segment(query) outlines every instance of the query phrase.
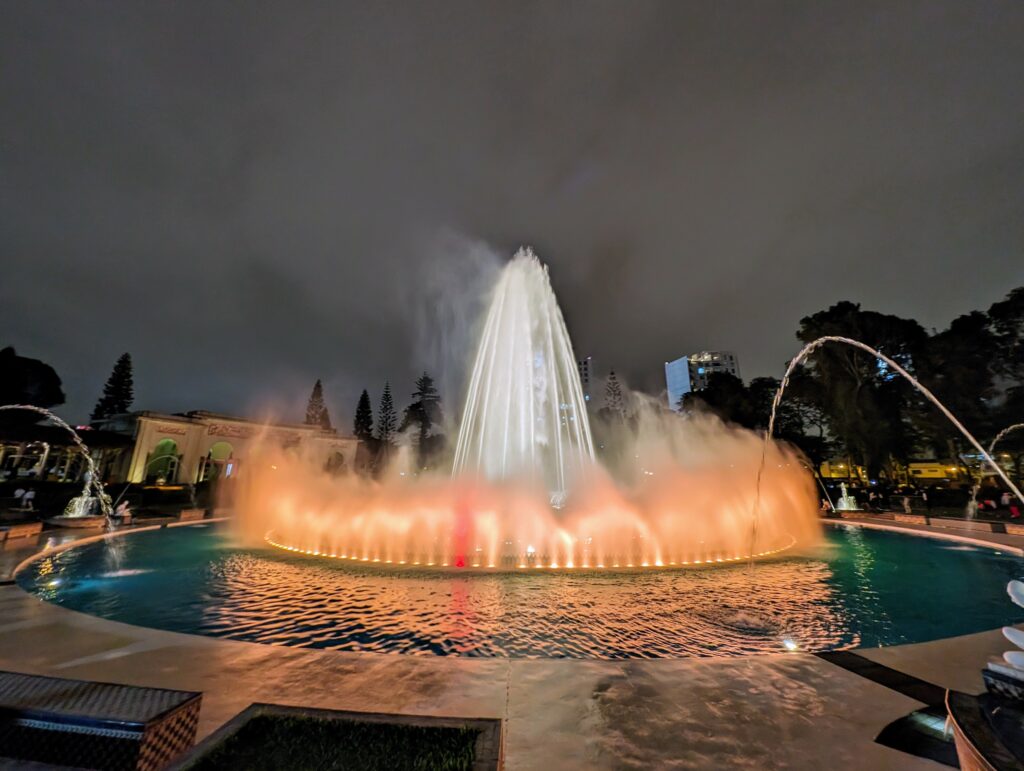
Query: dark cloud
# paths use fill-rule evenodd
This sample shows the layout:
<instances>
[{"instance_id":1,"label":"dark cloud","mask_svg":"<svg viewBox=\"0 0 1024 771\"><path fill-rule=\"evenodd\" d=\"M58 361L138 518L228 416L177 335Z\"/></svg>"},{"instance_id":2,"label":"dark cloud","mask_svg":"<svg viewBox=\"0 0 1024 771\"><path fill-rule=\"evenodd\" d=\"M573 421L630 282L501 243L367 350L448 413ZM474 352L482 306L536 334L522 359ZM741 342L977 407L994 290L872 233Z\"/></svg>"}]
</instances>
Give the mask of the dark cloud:
<instances>
[{"instance_id":1,"label":"dark cloud","mask_svg":"<svg viewBox=\"0 0 1024 771\"><path fill-rule=\"evenodd\" d=\"M230 3L38 2L0 5L0 342L52 363L65 380L70 416L84 418L119 352L134 353L139 407L238 411L301 404L315 377L324 377L331 406L347 415L363 386L376 395L387 377L403 395L418 368L448 369L454 334L437 346L425 343L438 317L465 325L458 306L441 315L425 313L416 291L476 285L487 269L469 244L483 240L502 254L530 242L548 263L578 347L642 386L658 387L663 360L702 348L733 348L747 376L780 372L800 317L845 297L940 328L957 314L989 304L1024 281L1024 45L1024 6L1018 2L706 3L660 2Z\"/></svg>"}]
</instances>

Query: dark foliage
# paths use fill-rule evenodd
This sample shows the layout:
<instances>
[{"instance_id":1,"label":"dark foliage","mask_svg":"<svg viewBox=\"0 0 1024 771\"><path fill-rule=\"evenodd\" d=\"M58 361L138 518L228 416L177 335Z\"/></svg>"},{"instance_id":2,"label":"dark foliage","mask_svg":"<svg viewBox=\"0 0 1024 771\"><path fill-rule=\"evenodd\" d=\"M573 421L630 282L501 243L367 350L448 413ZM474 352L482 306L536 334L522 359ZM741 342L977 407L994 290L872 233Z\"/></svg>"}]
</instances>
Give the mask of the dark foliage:
<instances>
[{"instance_id":1,"label":"dark foliage","mask_svg":"<svg viewBox=\"0 0 1024 771\"><path fill-rule=\"evenodd\" d=\"M991 332L995 337L997 353L993 363L993 368L998 375L1020 383L1024 382L1024 287L1018 287L1009 293L1005 299L992 305L987 314L991 324Z\"/></svg>"},{"instance_id":2,"label":"dark foliage","mask_svg":"<svg viewBox=\"0 0 1024 771\"><path fill-rule=\"evenodd\" d=\"M614 371L610 371L605 386L605 402L601 412L608 417L624 420L627 416L627 410L622 390L622 387Z\"/></svg>"},{"instance_id":3,"label":"dark foliage","mask_svg":"<svg viewBox=\"0 0 1024 771\"><path fill-rule=\"evenodd\" d=\"M835 344L819 348L809 357L807 365L812 377L818 380L824 400L819 406L824 412L837 439L851 457L858 458L873 479L895 458L907 458L915 447L917 436L910 415L918 404L918 397L910 384L871 355L850 346ZM806 344L824 335L849 336L879 350L901 366L912 371L927 351L927 334L917 321L860 309L858 304L842 302L802 320L797 337Z\"/></svg>"},{"instance_id":4,"label":"dark foliage","mask_svg":"<svg viewBox=\"0 0 1024 771\"><path fill-rule=\"evenodd\" d=\"M774 435L796 444L816 463L839 451L865 468L873 479L882 474L893 478L897 466L915 457L943 457L953 459L975 451L950 421L891 366L871 354L836 342L816 349L802 367L795 368L777 414ZM1024 291L1021 287L985 312L975 311L954 319L948 329L929 335L917 321L861 309L857 304L845 301L803 319L797 337L806 344L825 335L851 338L875 347L931 390L983 444L1005 426L1024 422ZM714 374L703 391L684 395L682 408L711 410L728 421L755 430L765 430L779 382L772 378L757 378L747 385L729 374ZM1023 431L1008 435L998 449L1020 477L1024 456Z\"/></svg>"},{"instance_id":5,"label":"dark foliage","mask_svg":"<svg viewBox=\"0 0 1024 771\"><path fill-rule=\"evenodd\" d=\"M17 355L13 347L0 349L0 404L28 404L44 408L50 408L64 403L65 399L60 378L52 367L39 360ZM41 419L37 414L26 411L0 411L0 425L10 426L29 425L37 422Z\"/></svg>"},{"instance_id":6,"label":"dark foliage","mask_svg":"<svg viewBox=\"0 0 1024 771\"><path fill-rule=\"evenodd\" d=\"M354 418L353 432L354 436L364 442L373 438L373 415L369 396L367 391L364 389L361 394L356 407Z\"/></svg>"},{"instance_id":7,"label":"dark foliage","mask_svg":"<svg viewBox=\"0 0 1024 771\"><path fill-rule=\"evenodd\" d=\"M377 426L377 437L386 453L388 447L392 444L397 424L397 418L389 383L386 381L382 394L378 411Z\"/></svg>"},{"instance_id":8,"label":"dark foliage","mask_svg":"<svg viewBox=\"0 0 1024 771\"><path fill-rule=\"evenodd\" d=\"M94 423L114 415L122 414L128 412L134 399L132 362L130 354L124 353L118 359L104 387L103 393L93 410L89 420Z\"/></svg>"},{"instance_id":9,"label":"dark foliage","mask_svg":"<svg viewBox=\"0 0 1024 771\"><path fill-rule=\"evenodd\" d=\"M443 449L444 437L438 430L443 421L443 415L440 397L432 377L425 372L416 380L416 389L412 395L413 401L406 409L398 431L404 431L414 425L417 429L417 448L418 464L419 468L428 468Z\"/></svg>"},{"instance_id":10,"label":"dark foliage","mask_svg":"<svg viewBox=\"0 0 1024 771\"><path fill-rule=\"evenodd\" d=\"M305 424L317 426L329 431L332 427L328 410L324 401L322 384L320 379L317 379L312 390L306 409Z\"/></svg>"}]
</instances>

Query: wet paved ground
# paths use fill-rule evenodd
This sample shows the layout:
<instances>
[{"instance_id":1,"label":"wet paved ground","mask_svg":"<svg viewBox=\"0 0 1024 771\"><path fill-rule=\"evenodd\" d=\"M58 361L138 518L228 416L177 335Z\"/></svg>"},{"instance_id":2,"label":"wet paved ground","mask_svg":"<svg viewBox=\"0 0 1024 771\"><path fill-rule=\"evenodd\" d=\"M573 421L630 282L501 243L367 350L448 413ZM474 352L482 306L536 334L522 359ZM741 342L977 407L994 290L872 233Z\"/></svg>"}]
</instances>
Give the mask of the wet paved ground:
<instances>
[{"instance_id":1,"label":"wet paved ground","mask_svg":"<svg viewBox=\"0 0 1024 771\"><path fill-rule=\"evenodd\" d=\"M141 628L91 617L41 602L13 585L0 586L0 668L40 674L203 691L200 734L204 736L254 701L327 708L504 719L506 769L751 768L915 769L942 766L874 743L874 737L889 723L921 707L924 703L812 655L796 653L725 659L692 659L628 661L467 659L318 651L213 639ZM935 684L975 692L982 690L979 671L988 657L1005 649L1001 635L996 631L916 645L857 651L864 657ZM0 565L10 568L39 546L4 550Z\"/></svg>"}]
</instances>

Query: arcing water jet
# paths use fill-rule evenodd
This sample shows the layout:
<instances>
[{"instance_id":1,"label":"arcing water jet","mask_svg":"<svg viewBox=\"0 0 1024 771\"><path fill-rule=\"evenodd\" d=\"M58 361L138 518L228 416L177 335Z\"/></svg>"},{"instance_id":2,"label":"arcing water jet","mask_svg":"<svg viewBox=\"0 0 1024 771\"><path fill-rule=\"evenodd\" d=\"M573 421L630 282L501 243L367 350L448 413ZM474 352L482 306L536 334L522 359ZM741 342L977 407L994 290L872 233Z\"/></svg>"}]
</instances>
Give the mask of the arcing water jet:
<instances>
[{"instance_id":1,"label":"arcing water jet","mask_svg":"<svg viewBox=\"0 0 1024 771\"><path fill-rule=\"evenodd\" d=\"M0 411L30 411L43 416L68 433L84 459L87 469L82 493L69 501L64 517L71 519L81 519L89 515L89 502L94 499L98 502L101 514L109 519L112 515L111 501L100 483L92 457L80 436L73 428L58 416L46 409L34 405L16 404L0 406Z\"/></svg>"}]
</instances>

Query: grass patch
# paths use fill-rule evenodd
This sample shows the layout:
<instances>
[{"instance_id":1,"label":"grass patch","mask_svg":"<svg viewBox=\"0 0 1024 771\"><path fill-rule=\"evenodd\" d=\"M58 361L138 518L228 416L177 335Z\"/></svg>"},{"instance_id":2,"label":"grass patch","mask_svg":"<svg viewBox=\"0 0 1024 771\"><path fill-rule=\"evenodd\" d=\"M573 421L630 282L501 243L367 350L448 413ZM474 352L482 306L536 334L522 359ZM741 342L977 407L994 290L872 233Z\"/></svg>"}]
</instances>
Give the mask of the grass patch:
<instances>
[{"instance_id":1,"label":"grass patch","mask_svg":"<svg viewBox=\"0 0 1024 771\"><path fill-rule=\"evenodd\" d=\"M340 771L349 770L468 771L473 764L475 744L480 731L470 728L429 727L298 716L257 715L190 767L189 771Z\"/></svg>"}]
</instances>

